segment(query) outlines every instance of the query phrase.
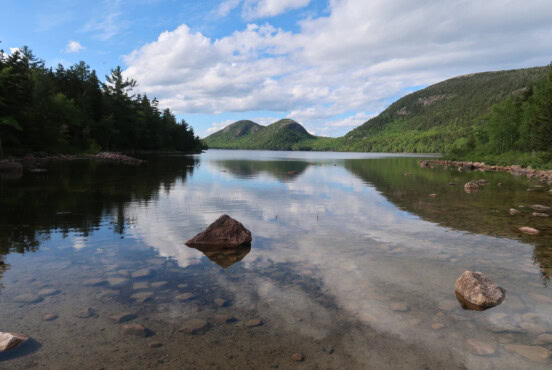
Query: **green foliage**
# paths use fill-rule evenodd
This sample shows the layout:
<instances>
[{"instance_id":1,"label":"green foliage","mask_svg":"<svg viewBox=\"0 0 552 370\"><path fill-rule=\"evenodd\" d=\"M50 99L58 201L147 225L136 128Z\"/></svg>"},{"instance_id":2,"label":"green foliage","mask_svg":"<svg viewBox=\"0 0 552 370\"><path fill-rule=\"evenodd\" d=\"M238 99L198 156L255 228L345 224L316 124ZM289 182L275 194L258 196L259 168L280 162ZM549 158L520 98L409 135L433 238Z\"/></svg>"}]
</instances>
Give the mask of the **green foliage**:
<instances>
[{"instance_id":1,"label":"green foliage","mask_svg":"<svg viewBox=\"0 0 552 370\"><path fill-rule=\"evenodd\" d=\"M530 117L542 117L529 120L520 111L525 100L535 100L533 91L542 91L539 96L552 93L543 83L534 84L546 77L547 69L543 67L516 70L480 73L452 78L403 97L391 105L382 113L340 138L317 137L310 135L302 128L294 134L287 130L277 130L277 124L264 127L250 121L239 121L204 139L211 148L242 149L257 149L319 151L396 152L429 153L446 153L450 156L459 156L472 151L477 147L489 144L489 153L501 153L524 148L523 141L533 142L539 140L541 151L551 141L543 123L551 114L547 107L545 97L530 106L539 110L540 114L530 113ZM521 120L530 121L532 129L525 133Z\"/></svg>"},{"instance_id":2,"label":"green foliage","mask_svg":"<svg viewBox=\"0 0 552 370\"><path fill-rule=\"evenodd\" d=\"M492 106L486 125L482 125L474 128L474 133L476 145L455 150L451 148L446 152L447 157L455 159L464 159L482 161L490 164L505 165L515 164L540 168L552 168L552 64L547 69L548 75L533 86L524 90L522 94L508 98Z\"/></svg>"},{"instance_id":3,"label":"green foliage","mask_svg":"<svg viewBox=\"0 0 552 370\"><path fill-rule=\"evenodd\" d=\"M203 145L185 120L178 122L170 110L160 111L156 98L150 101L147 96L131 95L132 90L136 85L136 81L125 79L120 67L113 68L105 83L101 83L95 73L86 63L82 61L66 69L60 64L55 70L45 68L43 61L35 57L31 50L26 47L8 56L0 49L0 155L2 155L2 144L7 153L18 155L33 151L60 152L96 152L102 150L175 150L193 152L201 150Z\"/></svg>"},{"instance_id":4,"label":"green foliage","mask_svg":"<svg viewBox=\"0 0 552 370\"><path fill-rule=\"evenodd\" d=\"M239 149L287 150L296 150L295 145L315 138L306 131L301 125L294 121L289 119L284 119L265 127L257 124L251 121L238 121L223 129L203 139L210 148Z\"/></svg>"}]
</instances>

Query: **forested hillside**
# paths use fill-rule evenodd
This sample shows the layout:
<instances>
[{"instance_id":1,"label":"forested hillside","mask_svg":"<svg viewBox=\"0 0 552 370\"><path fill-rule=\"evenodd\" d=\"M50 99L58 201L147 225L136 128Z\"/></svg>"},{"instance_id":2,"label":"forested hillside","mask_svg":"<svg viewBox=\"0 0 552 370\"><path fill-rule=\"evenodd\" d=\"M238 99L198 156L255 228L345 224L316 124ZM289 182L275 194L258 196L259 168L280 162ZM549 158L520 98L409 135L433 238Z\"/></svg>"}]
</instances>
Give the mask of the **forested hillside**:
<instances>
[{"instance_id":1,"label":"forested hillside","mask_svg":"<svg viewBox=\"0 0 552 370\"><path fill-rule=\"evenodd\" d=\"M123 78L121 67L113 68L104 84L84 61L66 69L60 64L55 70L45 67L45 62L36 57L29 48L25 47L9 55L0 50L0 155L7 154L17 155L39 151L54 153L94 152L101 150L152 150L174 150L190 152L201 150L201 142L192 129L184 120L178 122L169 109L160 110L156 99L151 100L146 96L132 95L132 90L136 85L136 81Z\"/></svg>"},{"instance_id":2,"label":"forested hillside","mask_svg":"<svg viewBox=\"0 0 552 370\"><path fill-rule=\"evenodd\" d=\"M302 130L277 130L277 123L266 127L251 123L248 130L243 129L243 121L238 122L204 139L210 147L240 149L310 150L331 151L442 153L451 158L459 159L486 160L493 162L531 164L542 167L551 162L552 140L552 66L514 70L478 73L456 77L428 87L399 99L379 115L340 138L317 137L310 135L296 122L287 119Z\"/></svg>"},{"instance_id":3,"label":"forested hillside","mask_svg":"<svg viewBox=\"0 0 552 370\"><path fill-rule=\"evenodd\" d=\"M294 150L297 144L316 137L309 134L301 125L294 121L289 119L284 119L267 126L262 126L250 121L238 121L215 133L204 139L205 143L211 148L240 149L286 150Z\"/></svg>"}]
</instances>

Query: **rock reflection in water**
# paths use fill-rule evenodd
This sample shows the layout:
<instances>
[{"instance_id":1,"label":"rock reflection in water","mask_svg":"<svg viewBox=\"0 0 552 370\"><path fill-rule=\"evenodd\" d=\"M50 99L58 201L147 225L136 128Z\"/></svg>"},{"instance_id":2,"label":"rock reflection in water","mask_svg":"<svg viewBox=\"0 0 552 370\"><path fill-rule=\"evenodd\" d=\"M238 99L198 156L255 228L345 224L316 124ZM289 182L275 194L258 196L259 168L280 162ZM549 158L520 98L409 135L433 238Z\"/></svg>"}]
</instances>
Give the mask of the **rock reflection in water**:
<instances>
[{"instance_id":1,"label":"rock reflection in water","mask_svg":"<svg viewBox=\"0 0 552 370\"><path fill-rule=\"evenodd\" d=\"M207 257L212 261L216 263L225 269L240 261L250 252L251 248L251 243L246 243L238 246L205 245L198 245L191 247L200 251Z\"/></svg>"}]
</instances>

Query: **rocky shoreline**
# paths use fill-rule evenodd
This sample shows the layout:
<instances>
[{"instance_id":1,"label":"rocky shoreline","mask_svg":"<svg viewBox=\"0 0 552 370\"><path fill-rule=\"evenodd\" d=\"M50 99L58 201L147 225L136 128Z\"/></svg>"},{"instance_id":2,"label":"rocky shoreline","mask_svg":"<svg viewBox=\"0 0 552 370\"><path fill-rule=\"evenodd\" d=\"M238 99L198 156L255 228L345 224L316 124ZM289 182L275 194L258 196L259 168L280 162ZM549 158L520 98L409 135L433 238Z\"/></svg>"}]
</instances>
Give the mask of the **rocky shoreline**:
<instances>
[{"instance_id":1,"label":"rocky shoreline","mask_svg":"<svg viewBox=\"0 0 552 370\"><path fill-rule=\"evenodd\" d=\"M10 157L0 160L0 174L20 174L25 171L32 172L46 172L41 167L48 162L61 161L88 160L94 160L107 161L126 165L137 166L144 164L146 161L128 156L119 152L101 152L96 154L72 155L58 154L60 155L49 155L46 153L37 153L25 155L24 157Z\"/></svg>"},{"instance_id":2,"label":"rocky shoreline","mask_svg":"<svg viewBox=\"0 0 552 370\"><path fill-rule=\"evenodd\" d=\"M517 176L523 176L545 182L552 186L552 170L538 170L530 168L522 168L520 165L504 166L486 165L485 163L481 162L453 161L449 160L423 160L419 162L420 167L425 168L433 168L434 166L455 167L460 171L469 171L473 170L480 171L507 172Z\"/></svg>"}]
</instances>

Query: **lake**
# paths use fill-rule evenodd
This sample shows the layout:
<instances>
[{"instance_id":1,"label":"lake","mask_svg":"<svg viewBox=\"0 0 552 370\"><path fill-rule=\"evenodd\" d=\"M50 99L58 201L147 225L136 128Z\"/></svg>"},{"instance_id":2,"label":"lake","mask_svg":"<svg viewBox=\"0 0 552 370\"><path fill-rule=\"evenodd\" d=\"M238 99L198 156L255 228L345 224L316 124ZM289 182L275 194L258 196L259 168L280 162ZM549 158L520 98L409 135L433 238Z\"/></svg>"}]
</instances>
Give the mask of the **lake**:
<instances>
[{"instance_id":1,"label":"lake","mask_svg":"<svg viewBox=\"0 0 552 370\"><path fill-rule=\"evenodd\" d=\"M552 367L552 290L548 287L552 271L552 219L532 216L531 204L552 205L550 186L504 173L460 172L455 168L420 168L418 161L426 156L380 154L209 150L198 156L150 156L146 165L138 167L88 161L52 162L45 173L27 174L20 178L0 178L0 286L0 331L17 332L32 338L18 348L0 355L0 367L11 368L349 368L438 368L535 369ZM184 244L224 213L242 222L253 234L252 248L205 254ZM499 306L481 312L462 309L453 292L456 279L466 270L481 271L507 291L505 301ZM467 194L462 185L478 178L490 182L478 192ZM122 326L135 323L147 327L146 337L125 334ZM518 227L533 226L542 232L537 236L521 235ZM201 325L190 331L190 320ZM510 207L520 212L510 216Z\"/></svg>"}]
</instances>

